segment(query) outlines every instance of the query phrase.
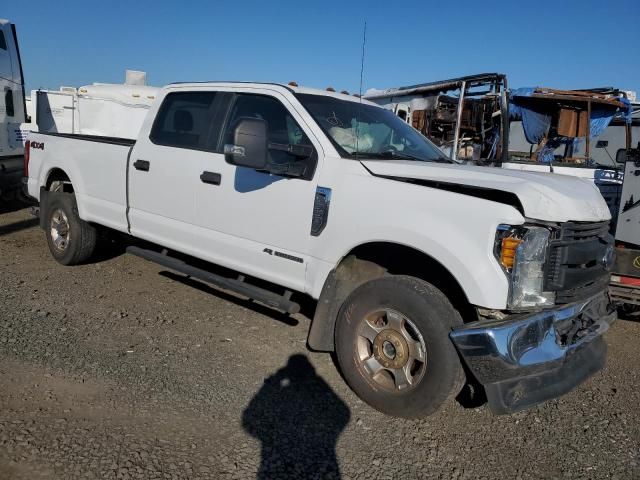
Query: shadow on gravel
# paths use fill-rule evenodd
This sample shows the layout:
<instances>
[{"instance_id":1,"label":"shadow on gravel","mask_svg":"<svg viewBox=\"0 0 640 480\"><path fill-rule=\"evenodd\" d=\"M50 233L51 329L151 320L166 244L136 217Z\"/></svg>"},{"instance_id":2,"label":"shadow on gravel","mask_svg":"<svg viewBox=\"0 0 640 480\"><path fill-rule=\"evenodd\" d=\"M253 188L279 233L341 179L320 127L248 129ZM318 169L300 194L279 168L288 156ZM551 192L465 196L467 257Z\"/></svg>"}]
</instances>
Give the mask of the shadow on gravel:
<instances>
[{"instance_id":1,"label":"shadow on gravel","mask_svg":"<svg viewBox=\"0 0 640 480\"><path fill-rule=\"evenodd\" d=\"M25 202L17 200L3 201L5 200L0 199L0 215L9 213L21 210L36 204L33 202Z\"/></svg>"},{"instance_id":2,"label":"shadow on gravel","mask_svg":"<svg viewBox=\"0 0 640 480\"><path fill-rule=\"evenodd\" d=\"M31 219L25 220L5 225L0 226L0 236L8 235L15 232L32 228L39 224L39 221L36 217Z\"/></svg>"},{"instance_id":3,"label":"shadow on gravel","mask_svg":"<svg viewBox=\"0 0 640 480\"><path fill-rule=\"evenodd\" d=\"M285 313L277 311L248 299L240 298L208 285L204 283L186 276L169 271L160 271L159 275L203 292L209 294L216 296L221 299L249 309L257 313L270 317L287 325L292 326L298 325L299 321Z\"/></svg>"},{"instance_id":4,"label":"shadow on gravel","mask_svg":"<svg viewBox=\"0 0 640 480\"><path fill-rule=\"evenodd\" d=\"M640 322L640 306L632 305L625 305L625 306L618 308L618 319L623 321Z\"/></svg>"},{"instance_id":5,"label":"shadow on gravel","mask_svg":"<svg viewBox=\"0 0 640 480\"><path fill-rule=\"evenodd\" d=\"M290 357L287 365L268 378L243 413L242 424L245 431L261 441L261 464L257 476L258 480L275 479L305 479L310 478L337 479L341 476L335 450L339 436L350 420L350 409L318 374L305 355L299 354Z\"/></svg>"}]
</instances>

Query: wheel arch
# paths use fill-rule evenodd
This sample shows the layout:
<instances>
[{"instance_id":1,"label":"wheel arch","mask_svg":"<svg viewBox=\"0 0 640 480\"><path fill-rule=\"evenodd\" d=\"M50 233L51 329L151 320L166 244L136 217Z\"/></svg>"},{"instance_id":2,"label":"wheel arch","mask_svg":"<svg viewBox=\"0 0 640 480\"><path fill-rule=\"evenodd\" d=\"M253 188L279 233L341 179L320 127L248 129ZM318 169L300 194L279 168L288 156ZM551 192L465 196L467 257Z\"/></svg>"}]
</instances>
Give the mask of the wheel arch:
<instances>
[{"instance_id":1,"label":"wheel arch","mask_svg":"<svg viewBox=\"0 0 640 480\"><path fill-rule=\"evenodd\" d=\"M53 167L46 173L45 180L42 185L43 185L46 191L51 191L55 181L56 182L61 182L63 186L63 191L67 193L74 193L74 184L70 177L66 171L59 167Z\"/></svg>"},{"instance_id":2,"label":"wheel arch","mask_svg":"<svg viewBox=\"0 0 640 480\"><path fill-rule=\"evenodd\" d=\"M75 193L74 184L67 172L63 168L57 167L53 167L47 171L43 178L43 180L40 184L40 192L39 196L40 212L39 218L40 222L40 227L45 230L46 226L46 221L49 214L49 196L53 191L52 189L60 184L62 189L57 191L68 193Z\"/></svg>"},{"instance_id":3,"label":"wheel arch","mask_svg":"<svg viewBox=\"0 0 640 480\"><path fill-rule=\"evenodd\" d=\"M395 242L378 241L365 243L352 248L329 274L324 283L308 336L308 345L312 350L333 351L335 326L342 304L353 290L367 281L387 275L408 275L427 281L443 292L458 311L465 322L476 320L475 309L470 303L460 283L450 271L440 262L423 251Z\"/></svg>"}]
</instances>

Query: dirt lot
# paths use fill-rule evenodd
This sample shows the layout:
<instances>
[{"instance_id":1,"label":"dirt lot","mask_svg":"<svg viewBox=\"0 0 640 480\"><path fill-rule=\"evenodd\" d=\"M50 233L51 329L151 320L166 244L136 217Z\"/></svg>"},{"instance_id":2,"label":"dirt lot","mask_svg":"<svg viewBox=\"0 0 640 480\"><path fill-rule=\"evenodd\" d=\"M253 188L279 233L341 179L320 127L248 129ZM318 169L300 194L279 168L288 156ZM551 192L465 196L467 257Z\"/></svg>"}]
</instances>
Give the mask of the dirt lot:
<instances>
[{"instance_id":1,"label":"dirt lot","mask_svg":"<svg viewBox=\"0 0 640 480\"><path fill-rule=\"evenodd\" d=\"M96 263L68 269L53 262L36 223L24 209L0 214L0 479L75 478L310 478L574 478L640 478L640 321L618 321L608 335L610 358L606 369L568 396L529 411L510 416L492 416L485 406L471 410L453 402L437 415L421 421L396 420L375 412L353 396L336 371L329 355L309 352L304 348L309 319L300 315L290 318L204 286L178 280L155 265L112 249Z\"/></svg>"}]
</instances>

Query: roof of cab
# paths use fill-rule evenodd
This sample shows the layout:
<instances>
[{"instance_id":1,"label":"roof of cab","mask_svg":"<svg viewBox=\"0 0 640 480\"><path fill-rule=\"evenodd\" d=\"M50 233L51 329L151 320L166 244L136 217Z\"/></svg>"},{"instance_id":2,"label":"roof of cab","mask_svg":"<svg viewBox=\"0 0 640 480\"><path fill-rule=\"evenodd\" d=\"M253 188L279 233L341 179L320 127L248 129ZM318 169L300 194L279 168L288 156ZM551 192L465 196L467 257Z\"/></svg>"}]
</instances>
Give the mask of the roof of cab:
<instances>
[{"instance_id":1,"label":"roof of cab","mask_svg":"<svg viewBox=\"0 0 640 480\"><path fill-rule=\"evenodd\" d=\"M182 88L210 86L254 86L258 87L271 86L279 87L293 93L318 95L331 97L347 101L375 106L380 106L361 97L332 91L306 87L294 86L285 84L266 82L227 81L204 81L202 82L177 82L169 84L164 88Z\"/></svg>"}]
</instances>

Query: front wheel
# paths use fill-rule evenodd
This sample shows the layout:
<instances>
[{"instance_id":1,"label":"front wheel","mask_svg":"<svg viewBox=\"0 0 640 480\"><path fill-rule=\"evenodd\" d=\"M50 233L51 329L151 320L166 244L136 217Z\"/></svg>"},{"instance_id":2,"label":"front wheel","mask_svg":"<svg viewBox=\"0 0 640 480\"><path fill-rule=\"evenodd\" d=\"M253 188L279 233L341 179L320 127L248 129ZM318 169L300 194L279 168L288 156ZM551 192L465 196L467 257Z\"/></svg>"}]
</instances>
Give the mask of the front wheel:
<instances>
[{"instance_id":1,"label":"front wheel","mask_svg":"<svg viewBox=\"0 0 640 480\"><path fill-rule=\"evenodd\" d=\"M43 214L46 215L45 228L45 233L51 254L58 262L64 265L75 265L83 262L90 258L96 247L96 228L79 218L75 197L72 193L52 192L48 196L47 204Z\"/></svg>"},{"instance_id":2,"label":"front wheel","mask_svg":"<svg viewBox=\"0 0 640 480\"><path fill-rule=\"evenodd\" d=\"M449 337L452 328L462 324L461 317L442 292L430 284L414 277L402 276L390 276L370 281L354 290L345 302L341 310L335 332L336 357L347 383L362 400L383 413L395 416L409 418L423 417L434 413L444 402L458 394L464 384L464 373L459 357Z\"/></svg>"}]
</instances>

